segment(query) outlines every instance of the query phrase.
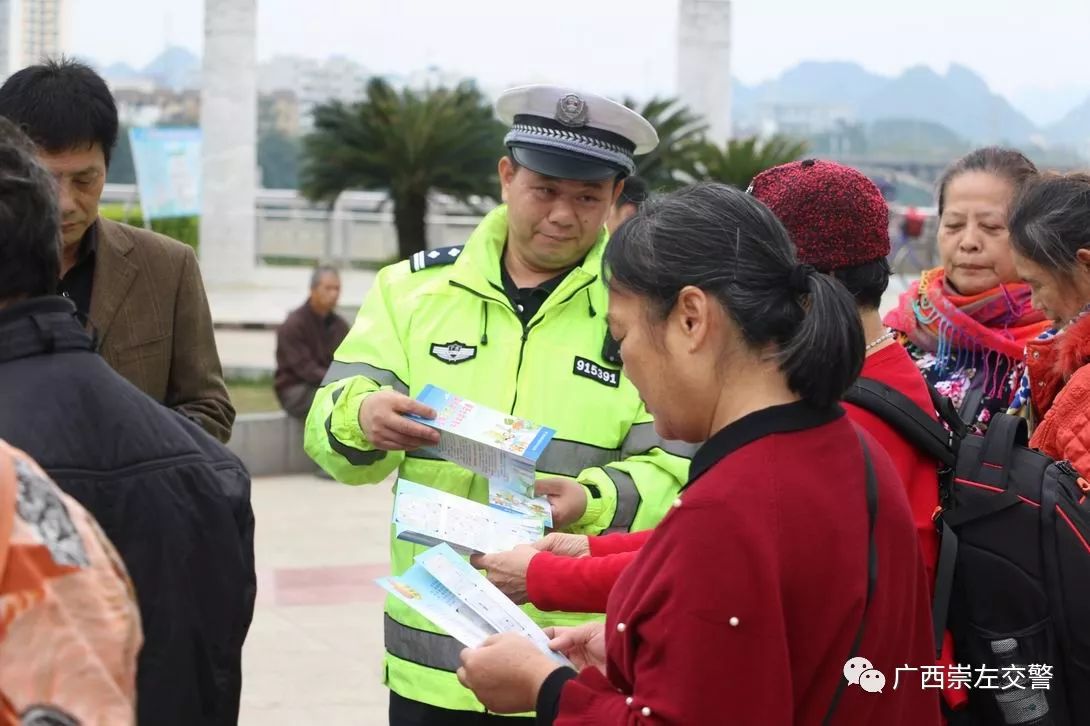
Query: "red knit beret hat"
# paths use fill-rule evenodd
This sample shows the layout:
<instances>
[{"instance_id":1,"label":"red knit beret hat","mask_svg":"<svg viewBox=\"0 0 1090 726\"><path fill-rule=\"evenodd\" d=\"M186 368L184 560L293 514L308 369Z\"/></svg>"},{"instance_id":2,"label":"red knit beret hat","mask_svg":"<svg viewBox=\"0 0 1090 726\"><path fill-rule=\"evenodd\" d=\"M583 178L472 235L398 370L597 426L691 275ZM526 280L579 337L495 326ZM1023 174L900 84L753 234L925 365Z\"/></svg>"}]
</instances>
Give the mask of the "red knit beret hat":
<instances>
[{"instance_id":1,"label":"red knit beret hat","mask_svg":"<svg viewBox=\"0 0 1090 726\"><path fill-rule=\"evenodd\" d=\"M773 212L785 226L796 245L800 262L812 265L823 272L860 265L886 257L890 251L888 205L877 186L859 171L836 163L811 159L774 167L755 177L749 191Z\"/></svg>"}]
</instances>

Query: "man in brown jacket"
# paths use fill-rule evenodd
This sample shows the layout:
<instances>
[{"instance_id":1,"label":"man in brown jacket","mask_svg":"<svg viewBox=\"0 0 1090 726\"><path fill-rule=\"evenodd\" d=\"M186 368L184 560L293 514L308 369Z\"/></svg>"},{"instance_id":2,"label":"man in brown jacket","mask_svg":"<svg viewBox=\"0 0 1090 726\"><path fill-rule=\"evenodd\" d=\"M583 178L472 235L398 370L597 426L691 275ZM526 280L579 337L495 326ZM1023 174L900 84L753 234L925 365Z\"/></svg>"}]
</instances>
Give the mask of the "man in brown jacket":
<instances>
[{"instance_id":1,"label":"man in brown jacket","mask_svg":"<svg viewBox=\"0 0 1090 726\"><path fill-rule=\"evenodd\" d=\"M310 295L305 303L291 313L277 331L277 368L274 383L277 396L283 408L291 416L305 420L315 395L333 359L334 353L349 331L349 324L335 312L341 289L339 274L335 268L322 266L315 269L312 275Z\"/></svg>"},{"instance_id":2,"label":"man in brown jacket","mask_svg":"<svg viewBox=\"0 0 1090 726\"><path fill-rule=\"evenodd\" d=\"M62 216L63 241L60 292L73 301L97 337L101 354L108 364L146 394L192 420L221 441L228 441L235 415L223 379L207 301L195 255L190 247L164 236L100 218L98 208L119 126L116 105L103 79L85 65L63 59L28 67L12 75L0 88L0 114L21 126L36 143L40 160L55 175Z\"/></svg>"}]
</instances>

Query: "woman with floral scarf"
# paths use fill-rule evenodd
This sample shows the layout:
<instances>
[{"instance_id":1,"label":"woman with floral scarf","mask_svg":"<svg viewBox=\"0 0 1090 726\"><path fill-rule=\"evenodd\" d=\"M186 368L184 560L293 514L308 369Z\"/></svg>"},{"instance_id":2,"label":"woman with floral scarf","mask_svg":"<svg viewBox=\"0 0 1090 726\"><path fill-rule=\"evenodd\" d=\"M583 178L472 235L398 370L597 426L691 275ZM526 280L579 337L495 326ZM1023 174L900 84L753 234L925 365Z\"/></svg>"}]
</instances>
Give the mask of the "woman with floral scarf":
<instances>
[{"instance_id":1,"label":"woman with floral scarf","mask_svg":"<svg viewBox=\"0 0 1090 726\"><path fill-rule=\"evenodd\" d=\"M940 393L953 399L964 419L982 432L995 412L1007 410L1022 378L1025 346L1049 326L1046 317L1032 307L1030 288L1019 281L1013 262L1007 221L1013 200L1027 182L1038 174L1034 164L1017 151L990 147L974 151L951 165L940 182L938 204L939 221L938 244L942 267L927 271L901 297L897 307L884 319L916 361L922 372Z\"/></svg>"}]
</instances>

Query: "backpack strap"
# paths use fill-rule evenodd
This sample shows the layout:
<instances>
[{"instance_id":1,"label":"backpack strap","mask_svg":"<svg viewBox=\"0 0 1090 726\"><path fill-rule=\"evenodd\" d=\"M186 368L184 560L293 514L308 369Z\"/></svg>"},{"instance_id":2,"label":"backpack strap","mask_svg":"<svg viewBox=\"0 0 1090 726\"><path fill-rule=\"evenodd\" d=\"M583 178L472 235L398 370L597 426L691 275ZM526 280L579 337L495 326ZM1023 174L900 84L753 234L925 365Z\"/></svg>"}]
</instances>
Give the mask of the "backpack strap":
<instances>
[{"instance_id":1,"label":"backpack strap","mask_svg":"<svg viewBox=\"0 0 1090 726\"><path fill-rule=\"evenodd\" d=\"M942 468L937 472L940 503L944 510L948 508L952 499L953 478L958 448L968 429L950 399L941 395L930 383L928 389L934 408L947 427L936 421L908 397L883 382L861 377L844 396L844 400L871 412L887 423L919 449L942 464ZM935 582L932 609L936 658L941 656L958 549L958 539L944 516L935 522L939 528L940 542L939 556L935 572Z\"/></svg>"},{"instance_id":2,"label":"backpack strap","mask_svg":"<svg viewBox=\"0 0 1090 726\"><path fill-rule=\"evenodd\" d=\"M1057 633L1056 643L1066 662L1070 662L1073 645L1070 624L1075 621L1069 619L1063 586L1063 571L1061 567L1061 538L1059 534L1061 525L1058 520L1058 513L1062 512L1059 497L1062 486L1060 482L1046 480L1041 488L1040 527L1042 532L1049 532L1050 536L1041 537L1041 556L1043 567L1043 584L1048 597L1049 611Z\"/></svg>"},{"instance_id":3,"label":"backpack strap","mask_svg":"<svg viewBox=\"0 0 1090 726\"><path fill-rule=\"evenodd\" d=\"M933 407L938 414L941 421L954 435L956 441L963 439L969 433L969 428L950 397L944 396L929 382L925 380Z\"/></svg>"},{"instance_id":4,"label":"backpack strap","mask_svg":"<svg viewBox=\"0 0 1090 726\"><path fill-rule=\"evenodd\" d=\"M958 546L958 539L945 519L940 517L937 522L940 529L940 550L935 572L935 581L932 608L936 661L941 658L956 565Z\"/></svg>"},{"instance_id":5,"label":"backpack strap","mask_svg":"<svg viewBox=\"0 0 1090 726\"><path fill-rule=\"evenodd\" d=\"M1003 413L996 413L990 421L984 436L980 457L972 477L977 481L1006 489L1008 473L1016 447L1028 447L1028 427L1025 419Z\"/></svg>"},{"instance_id":6,"label":"backpack strap","mask_svg":"<svg viewBox=\"0 0 1090 726\"><path fill-rule=\"evenodd\" d=\"M953 466L956 459L955 447L957 433L948 430L908 397L883 382L867 378L861 378L845 393L844 400L876 415L930 457L949 467Z\"/></svg>"},{"instance_id":7,"label":"backpack strap","mask_svg":"<svg viewBox=\"0 0 1090 726\"><path fill-rule=\"evenodd\" d=\"M877 479L868 447L860 432L857 432L862 449L865 471L865 489L868 518L868 547L867 586L863 611L847 661L858 656L864 634L869 607L877 584L878 562L875 534L875 529L878 512L878 492ZM823 726L829 725L847 685L847 679L842 677L839 681L832 701L823 721Z\"/></svg>"}]
</instances>

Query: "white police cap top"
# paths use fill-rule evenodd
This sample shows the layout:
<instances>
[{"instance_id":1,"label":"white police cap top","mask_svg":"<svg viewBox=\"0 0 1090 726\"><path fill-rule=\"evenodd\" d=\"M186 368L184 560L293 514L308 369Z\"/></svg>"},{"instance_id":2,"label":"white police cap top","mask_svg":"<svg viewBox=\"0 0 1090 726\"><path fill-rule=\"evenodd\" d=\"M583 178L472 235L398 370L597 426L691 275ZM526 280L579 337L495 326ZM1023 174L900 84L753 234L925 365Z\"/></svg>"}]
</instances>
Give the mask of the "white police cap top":
<instances>
[{"instance_id":1,"label":"white police cap top","mask_svg":"<svg viewBox=\"0 0 1090 726\"><path fill-rule=\"evenodd\" d=\"M510 89L502 93L496 101L496 112L500 119L512 128L504 139L517 161L540 173L563 178L582 179L604 178L618 172L633 173L635 166L633 156L648 153L658 145L658 136L653 126L635 111L601 96L552 85L529 85Z\"/></svg>"}]
</instances>

